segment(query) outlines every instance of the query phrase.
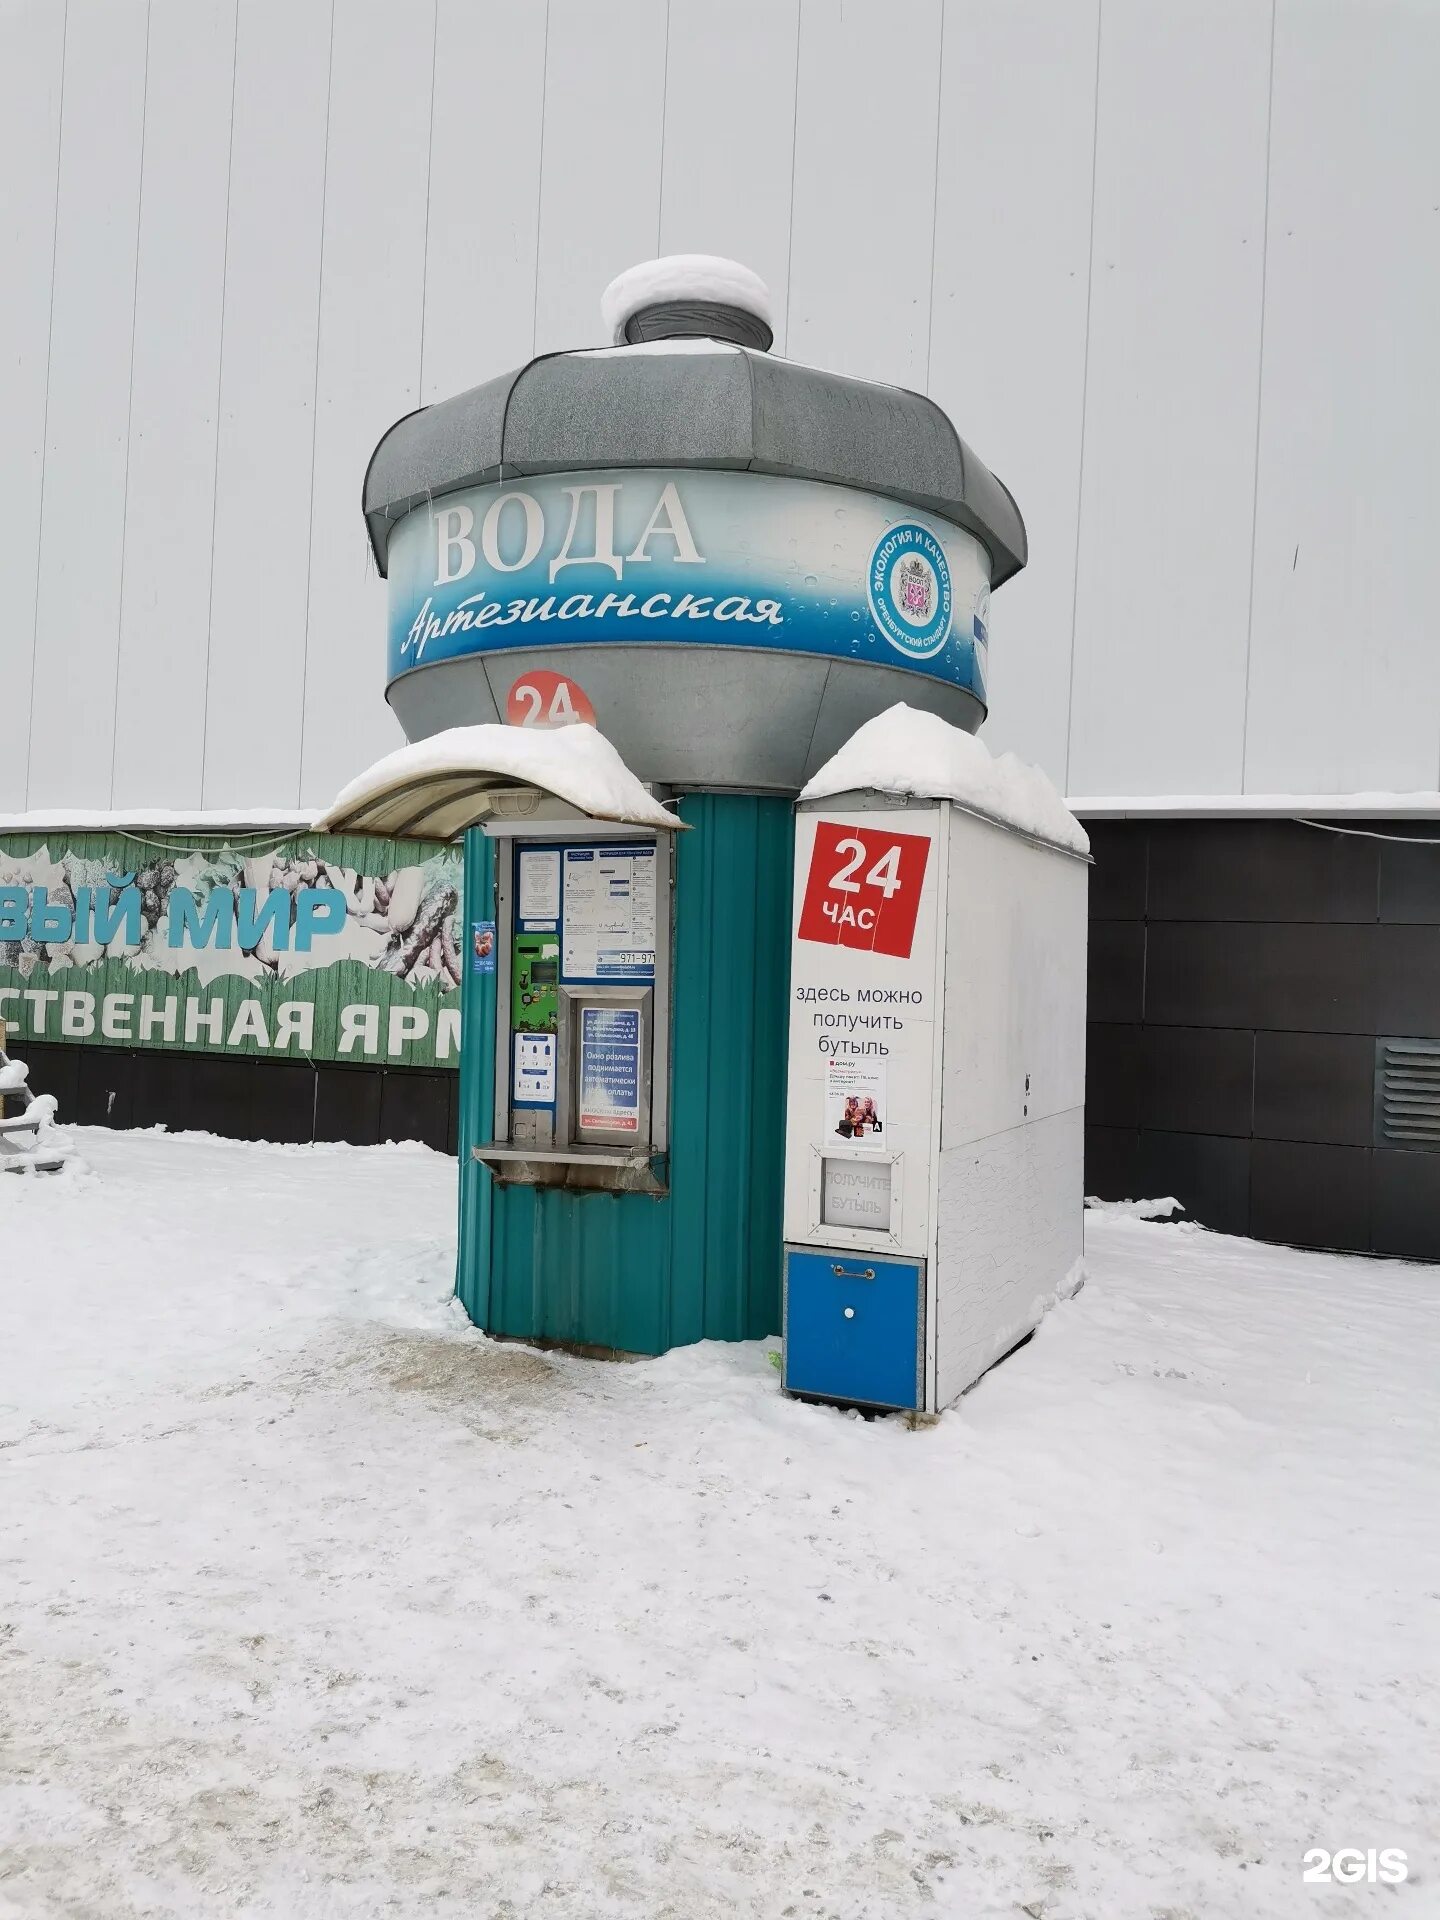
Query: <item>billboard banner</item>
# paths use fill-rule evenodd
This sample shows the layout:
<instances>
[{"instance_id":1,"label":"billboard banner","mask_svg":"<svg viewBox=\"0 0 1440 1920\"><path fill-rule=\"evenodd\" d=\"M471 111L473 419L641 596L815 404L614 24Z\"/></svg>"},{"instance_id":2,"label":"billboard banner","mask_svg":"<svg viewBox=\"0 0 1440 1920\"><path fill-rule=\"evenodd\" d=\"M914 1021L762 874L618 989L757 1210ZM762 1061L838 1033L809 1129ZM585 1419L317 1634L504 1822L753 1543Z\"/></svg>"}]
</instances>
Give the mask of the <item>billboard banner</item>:
<instances>
[{"instance_id":1,"label":"billboard banner","mask_svg":"<svg viewBox=\"0 0 1440 1920\"><path fill-rule=\"evenodd\" d=\"M461 850L357 836L217 837L57 830L42 834L0 833L0 1012L16 1048L28 1041L175 1049L374 1065L456 1065L458 1058L461 961L456 935L463 880Z\"/></svg>"},{"instance_id":2,"label":"billboard banner","mask_svg":"<svg viewBox=\"0 0 1440 1920\"><path fill-rule=\"evenodd\" d=\"M984 704L988 641L989 561L978 541L952 523L867 492L802 479L728 471L627 469L593 473L545 475L453 493L412 512L393 533L389 549L389 678L464 655L591 642L693 644L808 654L904 669L968 690Z\"/></svg>"}]
</instances>

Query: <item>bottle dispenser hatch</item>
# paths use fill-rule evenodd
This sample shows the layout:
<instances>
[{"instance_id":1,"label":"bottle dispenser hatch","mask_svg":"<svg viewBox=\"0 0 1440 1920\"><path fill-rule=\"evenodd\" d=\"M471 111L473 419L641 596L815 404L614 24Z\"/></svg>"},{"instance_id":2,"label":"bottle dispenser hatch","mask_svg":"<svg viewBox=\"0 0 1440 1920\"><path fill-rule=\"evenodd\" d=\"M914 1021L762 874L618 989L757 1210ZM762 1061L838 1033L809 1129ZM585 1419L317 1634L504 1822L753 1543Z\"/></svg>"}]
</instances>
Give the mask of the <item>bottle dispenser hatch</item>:
<instances>
[{"instance_id":1,"label":"bottle dispenser hatch","mask_svg":"<svg viewBox=\"0 0 1440 1920\"><path fill-rule=\"evenodd\" d=\"M924 1319L924 1262L880 1257L864 1252L787 1248L785 1255L784 1387L792 1394L887 1409L914 1409L923 1405Z\"/></svg>"}]
</instances>

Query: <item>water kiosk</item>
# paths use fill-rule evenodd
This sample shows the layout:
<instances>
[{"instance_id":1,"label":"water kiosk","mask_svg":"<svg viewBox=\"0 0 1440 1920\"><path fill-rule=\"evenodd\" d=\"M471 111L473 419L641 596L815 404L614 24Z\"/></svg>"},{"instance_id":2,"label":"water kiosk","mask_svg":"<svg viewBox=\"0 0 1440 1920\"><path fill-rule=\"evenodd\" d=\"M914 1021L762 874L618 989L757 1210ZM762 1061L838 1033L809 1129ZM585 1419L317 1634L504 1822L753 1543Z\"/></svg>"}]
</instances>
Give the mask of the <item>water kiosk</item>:
<instances>
[{"instance_id":1,"label":"water kiosk","mask_svg":"<svg viewBox=\"0 0 1440 1920\"><path fill-rule=\"evenodd\" d=\"M863 726L802 795L796 838L785 1215L784 1381L791 1393L878 1407L938 1411L1032 1330L1049 1304L1078 1284L1082 1247L1088 841L1045 778L932 718L897 708Z\"/></svg>"},{"instance_id":2,"label":"water kiosk","mask_svg":"<svg viewBox=\"0 0 1440 1920\"><path fill-rule=\"evenodd\" d=\"M378 443L363 485L366 528L389 595L387 696L419 758L356 783L327 818L336 829L380 823L405 833L466 834L458 1293L476 1324L498 1334L646 1355L704 1337L755 1338L779 1326L794 796L860 725L899 701L972 732L985 716L989 594L1025 564L1025 531L1013 499L926 397L805 367L774 356L764 284L733 263L683 255L623 274L605 294L612 347L548 355L399 421ZM555 763L516 756L596 736L615 756L599 786L630 781L617 805Z\"/></svg>"}]
</instances>

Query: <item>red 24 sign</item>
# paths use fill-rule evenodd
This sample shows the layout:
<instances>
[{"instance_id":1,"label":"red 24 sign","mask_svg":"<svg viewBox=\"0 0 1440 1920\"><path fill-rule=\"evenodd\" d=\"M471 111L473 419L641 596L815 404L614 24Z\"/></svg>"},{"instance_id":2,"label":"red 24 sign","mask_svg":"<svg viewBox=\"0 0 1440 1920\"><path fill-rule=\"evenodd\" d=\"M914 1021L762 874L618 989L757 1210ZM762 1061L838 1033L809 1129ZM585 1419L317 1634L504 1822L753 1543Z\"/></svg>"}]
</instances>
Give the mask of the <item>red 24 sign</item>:
<instances>
[{"instance_id":1,"label":"red 24 sign","mask_svg":"<svg viewBox=\"0 0 1440 1920\"><path fill-rule=\"evenodd\" d=\"M506 724L527 727L552 728L579 723L596 724L596 715L592 704L582 688L567 676L543 669L529 672L514 683L507 698Z\"/></svg>"},{"instance_id":2,"label":"red 24 sign","mask_svg":"<svg viewBox=\"0 0 1440 1920\"><path fill-rule=\"evenodd\" d=\"M903 958L910 957L930 846L930 838L822 821L818 822L799 922L798 938L815 943L852 947Z\"/></svg>"}]
</instances>

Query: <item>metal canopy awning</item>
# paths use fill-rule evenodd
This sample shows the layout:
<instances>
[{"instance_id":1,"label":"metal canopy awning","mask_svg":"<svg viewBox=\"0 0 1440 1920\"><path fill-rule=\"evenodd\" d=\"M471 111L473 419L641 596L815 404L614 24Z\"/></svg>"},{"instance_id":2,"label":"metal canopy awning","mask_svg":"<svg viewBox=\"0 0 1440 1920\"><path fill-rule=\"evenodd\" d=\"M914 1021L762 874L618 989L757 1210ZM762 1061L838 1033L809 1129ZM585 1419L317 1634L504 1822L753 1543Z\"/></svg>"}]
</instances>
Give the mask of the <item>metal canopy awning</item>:
<instances>
[{"instance_id":1,"label":"metal canopy awning","mask_svg":"<svg viewBox=\"0 0 1440 1920\"><path fill-rule=\"evenodd\" d=\"M414 838L448 842L459 838L465 830L492 816L499 805L528 791L541 798L539 790L520 787L499 775L479 776L469 772L423 776L388 786L343 807L337 806L316 822L317 830L335 833L358 832L390 838Z\"/></svg>"},{"instance_id":2,"label":"metal canopy awning","mask_svg":"<svg viewBox=\"0 0 1440 1920\"><path fill-rule=\"evenodd\" d=\"M517 820L543 813L560 817L678 832L684 826L625 765L613 747L589 725L546 732L495 725L451 729L386 756L347 786L314 824L316 831L451 842L471 827L492 821Z\"/></svg>"}]
</instances>

